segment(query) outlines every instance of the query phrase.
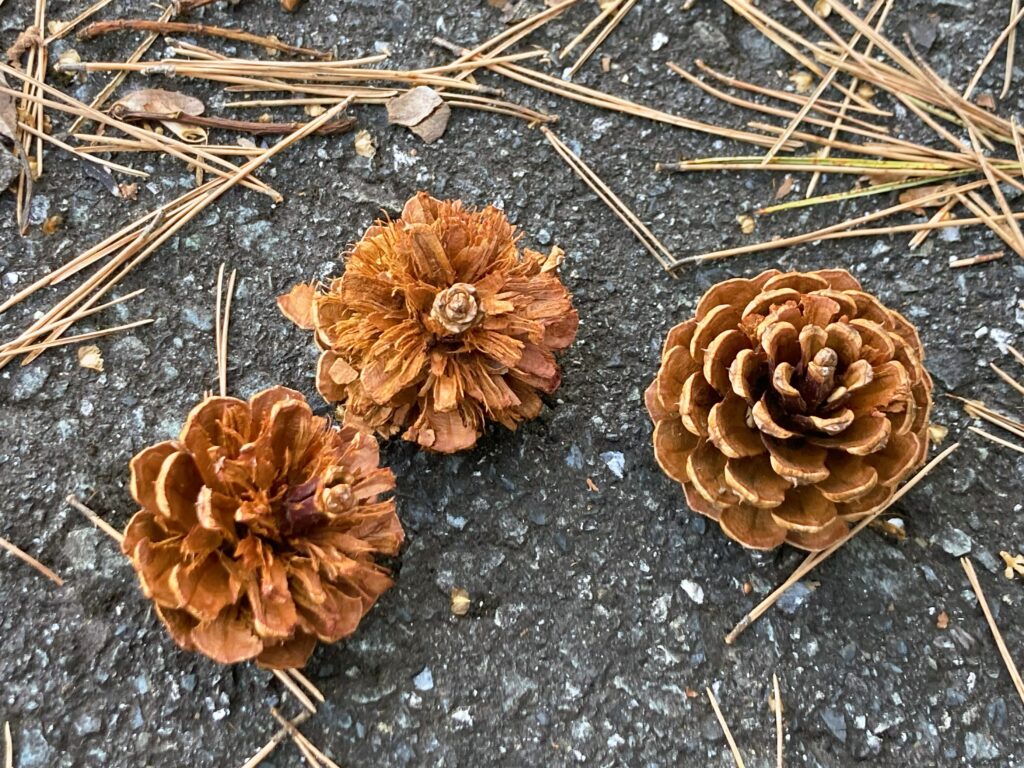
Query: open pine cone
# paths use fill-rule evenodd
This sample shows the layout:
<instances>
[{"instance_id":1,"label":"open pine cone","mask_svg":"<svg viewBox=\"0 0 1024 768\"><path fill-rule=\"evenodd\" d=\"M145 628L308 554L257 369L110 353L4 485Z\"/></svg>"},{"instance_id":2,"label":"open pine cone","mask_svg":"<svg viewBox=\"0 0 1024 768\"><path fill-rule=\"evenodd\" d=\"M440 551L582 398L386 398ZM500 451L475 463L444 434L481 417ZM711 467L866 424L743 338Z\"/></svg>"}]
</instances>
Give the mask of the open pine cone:
<instances>
[{"instance_id":1,"label":"open pine cone","mask_svg":"<svg viewBox=\"0 0 1024 768\"><path fill-rule=\"evenodd\" d=\"M317 293L312 286L300 284L278 301L283 312L301 327L314 329L322 353L317 369L317 387L326 400L343 404L345 423L388 437L403 431L403 437L433 451L449 453L473 447L489 419L511 428L538 415L543 405L537 391L550 394L559 387L561 375L554 353L566 349L575 338L579 317L556 271L563 253L556 247L548 257L527 248L520 254L515 229L501 211L490 206L480 211L466 210L460 201L439 201L422 192L408 201L399 220L377 222L348 253L344 275L332 282L326 293Z\"/></svg>"},{"instance_id":2,"label":"open pine cone","mask_svg":"<svg viewBox=\"0 0 1024 768\"><path fill-rule=\"evenodd\" d=\"M318 640L331 644L351 634L380 595L393 585L388 570L375 561L376 556L396 556L404 537L393 499L380 500L395 487L391 471L380 467L376 439L350 428L337 429L313 413L301 393L277 386L253 396L248 402L228 397L209 397L191 411L178 440L162 442L139 452L130 463L132 496L142 506L127 526L122 547L137 572L144 593L155 602L156 611L177 644L228 664L254 658L260 666L275 668L302 667Z\"/></svg>"},{"instance_id":3,"label":"open pine cone","mask_svg":"<svg viewBox=\"0 0 1024 768\"><path fill-rule=\"evenodd\" d=\"M916 330L904 317L861 290L859 282L843 269L784 274L772 269L752 279L732 279L711 287L698 302L696 317L672 328L665 342L659 374L644 395L654 425L654 444L657 461L667 475L682 484L689 507L718 521L726 534L748 548L773 549L784 542L812 552L828 547L847 532L849 523L875 511L892 497L898 484L925 461L933 382L922 364L924 353Z\"/></svg>"}]
</instances>

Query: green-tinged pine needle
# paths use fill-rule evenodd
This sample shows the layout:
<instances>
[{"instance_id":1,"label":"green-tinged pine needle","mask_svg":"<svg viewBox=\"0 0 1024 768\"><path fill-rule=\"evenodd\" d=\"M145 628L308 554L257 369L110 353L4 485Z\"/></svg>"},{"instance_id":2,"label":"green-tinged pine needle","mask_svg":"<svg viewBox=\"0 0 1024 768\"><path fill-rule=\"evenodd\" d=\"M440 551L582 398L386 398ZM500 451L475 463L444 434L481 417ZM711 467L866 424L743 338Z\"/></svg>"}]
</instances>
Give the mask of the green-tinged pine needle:
<instances>
[{"instance_id":1,"label":"green-tinged pine needle","mask_svg":"<svg viewBox=\"0 0 1024 768\"><path fill-rule=\"evenodd\" d=\"M809 198L790 201L759 209L755 213L763 215L781 211L881 194L950 180L974 173L970 170L963 170L942 175L887 183Z\"/></svg>"},{"instance_id":2,"label":"green-tinged pine needle","mask_svg":"<svg viewBox=\"0 0 1024 768\"><path fill-rule=\"evenodd\" d=\"M951 170L949 164L932 162L887 160L883 159L831 157L825 158L814 156L775 156L765 165L763 155L750 155L746 156L701 158L680 161L677 163L659 164L659 167L672 170L683 170L705 165L725 164L746 165L771 170L773 165L806 165L810 171L820 171L828 167L847 167L889 170L933 170L943 172Z\"/></svg>"}]
</instances>

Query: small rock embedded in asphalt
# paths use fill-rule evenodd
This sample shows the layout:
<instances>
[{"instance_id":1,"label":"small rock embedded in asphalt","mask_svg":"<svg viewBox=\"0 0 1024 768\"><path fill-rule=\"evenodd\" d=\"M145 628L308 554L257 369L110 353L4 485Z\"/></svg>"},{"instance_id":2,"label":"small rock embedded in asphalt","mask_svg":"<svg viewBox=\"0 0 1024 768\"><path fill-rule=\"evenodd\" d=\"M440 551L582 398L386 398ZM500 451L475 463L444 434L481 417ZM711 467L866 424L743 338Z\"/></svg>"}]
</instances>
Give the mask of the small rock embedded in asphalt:
<instances>
[{"instance_id":1,"label":"small rock embedded in asphalt","mask_svg":"<svg viewBox=\"0 0 1024 768\"><path fill-rule=\"evenodd\" d=\"M424 667L422 671L413 678L413 683L416 689L420 691L429 691L433 689L434 683L432 673L429 667Z\"/></svg>"},{"instance_id":2,"label":"small rock embedded in asphalt","mask_svg":"<svg viewBox=\"0 0 1024 768\"><path fill-rule=\"evenodd\" d=\"M844 715L840 712L832 708L826 708L821 712L821 717L826 727L833 736L841 742L845 743L847 739L847 727Z\"/></svg>"},{"instance_id":3,"label":"small rock embedded in asphalt","mask_svg":"<svg viewBox=\"0 0 1024 768\"><path fill-rule=\"evenodd\" d=\"M669 610L671 606L672 599L672 595L663 595L655 600L651 612L652 620L656 623L662 623L667 619Z\"/></svg>"},{"instance_id":4,"label":"small rock embedded in asphalt","mask_svg":"<svg viewBox=\"0 0 1024 768\"><path fill-rule=\"evenodd\" d=\"M987 734L976 732L967 732L964 738L964 753L966 758L971 761L980 760L991 760L999 757L1000 753L998 749Z\"/></svg>"},{"instance_id":5,"label":"small rock embedded in asphalt","mask_svg":"<svg viewBox=\"0 0 1024 768\"><path fill-rule=\"evenodd\" d=\"M584 459L580 449L576 444L572 444L565 460L566 464L572 469L581 470L584 466Z\"/></svg>"},{"instance_id":6,"label":"small rock embedded in asphalt","mask_svg":"<svg viewBox=\"0 0 1024 768\"><path fill-rule=\"evenodd\" d=\"M16 402L26 401L43 389L50 372L49 365L36 363L31 366L20 369L15 376L15 380L11 392L11 399Z\"/></svg>"},{"instance_id":7,"label":"small rock embedded in asphalt","mask_svg":"<svg viewBox=\"0 0 1024 768\"><path fill-rule=\"evenodd\" d=\"M452 713L451 718L456 725L456 729L470 728L475 724L472 716L467 707L460 707Z\"/></svg>"},{"instance_id":8,"label":"small rock embedded in asphalt","mask_svg":"<svg viewBox=\"0 0 1024 768\"><path fill-rule=\"evenodd\" d=\"M972 549L972 542L969 536L963 531L957 528L950 528L939 535L938 542L942 549L948 554L954 557L962 557L970 553Z\"/></svg>"},{"instance_id":9,"label":"small rock embedded in asphalt","mask_svg":"<svg viewBox=\"0 0 1024 768\"><path fill-rule=\"evenodd\" d=\"M778 607L784 612L791 615L801 608L811 594L811 590L802 582L797 582L784 593L777 602Z\"/></svg>"},{"instance_id":10,"label":"small rock embedded in asphalt","mask_svg":"<svg viewBox=\"0 0 1024 768\"><path fill-rule=\"evenodd\" d=\"M15 764L20 768L50 768L55 752L37 727L31 727L24 730L19 736L20 747L18 753L18 758Z\"/></svg>"},{"instance_id":11,"label":"small rock embedded in asphalt","mask_svg":"<svg viewBox=\"0 0 1024 768\"><path fill-rule=\"evenodd\" d=\"M705 599L703 587L690 580L683 580L680 585L683 590L693 602L699 605L703 604Z\"/></svg>"},{"instance_id":12,"label":"small rock embedded in asphalt","mask_svg":"<svg viewBox=\"0 0 1024 768\"><path fill-rule=\"evenodd\" d=\"M74 727L76 733L80 736L84 736L99 733L102 727L102 722L100 718L90 713L82 714L75 722Z\"/></svg>"},{"instance_id":13,"label":"small rock embedded in asphalt","mask_svg":"<svg viewBox=\"0 0 1024 768\"><path fill-rule=\"evenodd\" d=\"M601 459L615 476L620 479L623 478L625 462L624 455L620 452L611 451L600 454Z\"/></svg>"}]
</instances>

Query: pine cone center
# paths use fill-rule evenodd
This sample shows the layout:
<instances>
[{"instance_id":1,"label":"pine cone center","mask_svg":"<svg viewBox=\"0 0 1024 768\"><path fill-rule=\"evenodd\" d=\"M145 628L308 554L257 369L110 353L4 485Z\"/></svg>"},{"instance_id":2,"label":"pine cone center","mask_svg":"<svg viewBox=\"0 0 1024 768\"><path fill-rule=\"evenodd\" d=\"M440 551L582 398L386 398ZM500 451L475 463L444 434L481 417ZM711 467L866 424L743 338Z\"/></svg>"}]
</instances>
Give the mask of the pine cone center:
<instances>
[{"instance_id":1,"label":"pine cone center","mask_svg":"<svg viewBox=\"0 0 1024 768\"><path fill-rule=\"evenodd\" d=\"M434 300L431 312L431 318L451 334L461 334L470 328L482 317L482 313L479 309L476 297L476 290L474 286L466 283L457 283L439 292Z\"/></svg>"}]
</instances>

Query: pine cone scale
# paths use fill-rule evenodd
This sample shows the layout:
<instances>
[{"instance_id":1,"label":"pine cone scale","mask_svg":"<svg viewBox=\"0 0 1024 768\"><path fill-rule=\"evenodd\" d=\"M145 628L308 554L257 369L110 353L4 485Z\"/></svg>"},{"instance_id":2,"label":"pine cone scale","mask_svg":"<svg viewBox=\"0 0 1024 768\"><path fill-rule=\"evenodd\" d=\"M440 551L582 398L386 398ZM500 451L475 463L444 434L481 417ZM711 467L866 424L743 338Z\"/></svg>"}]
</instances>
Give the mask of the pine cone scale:
<instances>
[{"instance_id":1,"label":"pine cone scale","mask_svg":"<svg viewBox=\"0 0 1024 768\"><path fill-rule=\"evenodd\" d=\"M859 518L889 500L900 482L922 463L927 450L927 420L931 402L931 380L922 364L923 352L916 330L902 317L862 290L852 275L837 270L783 274L773 270L752 279L737 278L710 288L698 303L695 317L675 327L666 338L659 374L644 395L654 426L655 457L667 475L683 485L690 506L719 520L725 533L746 546L771 549L783 540L801 548L822 549L845 533L847 520Z\"/></svg>"}]
</instances>

